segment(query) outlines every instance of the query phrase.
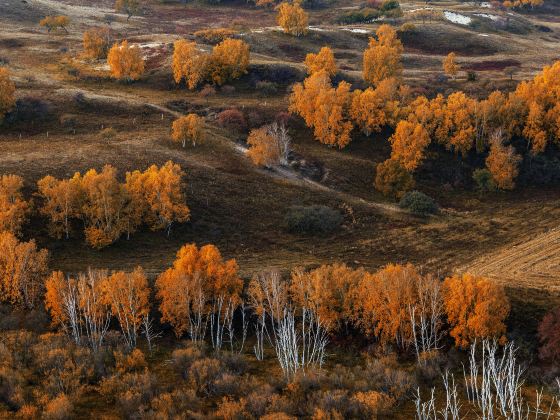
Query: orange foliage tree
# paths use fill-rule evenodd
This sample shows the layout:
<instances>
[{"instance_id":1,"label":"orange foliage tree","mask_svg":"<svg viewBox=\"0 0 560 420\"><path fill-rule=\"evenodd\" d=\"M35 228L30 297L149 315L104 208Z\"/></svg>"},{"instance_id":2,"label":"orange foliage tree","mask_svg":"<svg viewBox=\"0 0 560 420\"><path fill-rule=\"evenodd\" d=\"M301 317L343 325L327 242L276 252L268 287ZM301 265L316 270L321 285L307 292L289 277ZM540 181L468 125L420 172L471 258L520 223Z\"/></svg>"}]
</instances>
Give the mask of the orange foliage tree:
<instances>
[{"instance_id":1,"label":"orange foliage tree","mask_svg":"<svg viewBox=\"0 0 560 420\"><path fill-rule=\"evenodd\" d=\"M184 79L189 89L195 89L202 81L208 81L218 85L222 85L228 81L236 79L247 73L250 57L250 49L248 44L241 40L227 38L214 47L212 53L208 54L200 51L195 43L184 40L180 40L175 42L172 66L175 82L179 83Z\"/></svg>"},{"instance_id":2,"label":"orange foliage tree","mask_svg":"<svg viewBox=\"0 0 560 420\"><path fill-rule=\"evenodd\" d=\"M132 198L132 205L144 212L141 219L149 225L152 230L164 229L169 236L173 223L177 222L181 223L189 220L190 211L185 202L183 190L183 183L184 173L178 164L169 161L160 167L153 165L143 172L135 171L127 174L125 187Z\"/></svg>"},{"instance_id":3,"label":"orange foliage tree","mask_svg":"<svg viewBox=\"0 0 560 420\"><path fill-rule=\"evenodd\" d=\"M403 120L398 123L394 134L390 137L389 141L392 147L391 158L400 162L403 167L408 171L414 171L424 159L424 151L430 143L430 138L426 129L420 124L416 124Z\"/></svg>"},{"instance_id":4,"label":"orange foliage tree","mask_svg":"<svg viewBox=\"0 0 560 420\"><path fill-rule=\"evenodd\" d=\"M302 36L306 34L308 30L308 16L298 3L291 4L284 2L278 6L278 12L277 19L278 25L284 29L284 32L294 36Z\"/></svg>"},{"instance_id":5,"label":"orange foliage tree","mask_svg":"<svg viewBox=\"0 0 560 420\"><path fill-rule=\"evenodd\" d=\"M224 326L228 329L232 320L234 311L240 302L240 295L244 284L237 274L238 268L236 261L232 259L224 261L218 249L213 245L205 245L199 249L194 243L182 247L178 252L172 267L160 275L156 281L157 295L161 302L160 309L162 316L162 321L170 323L178 337L188 331L190 338L194 341L203 340L206 334L206 328L209 324L214 348L222 348ZM230 341L234 338L230 336Z\"/></svg>"},{"instance_id":6,"label":"orange foliage tree","mask_svg":"<svg viewBox=\"0 0 560 420\"><path fill-rule=\"evenodd\" d=\"M354 308L357 303L353 294L355 288L366 273L361 269L354 270L343 264L322 265L318 268L307 272L298 267L291 272L290 293L294 302L299 305L309 307L313 309L323 325L331 332L337 331L343 326L347 326L353 321Z\"/></svg>"},{"instance_id":7,"label":"orange foliage tree","mask_svg":"<svg viewBox=\"0 0 560 420\"><path fill-rule=\"evenodd\" d=\"M67 34L68 32L66 28L70 22L69 16L59 15L57 16L47 16L40 21L40 26L47 28L48 32L50 32L59 28L63 29Z\"/></svg>"},{"instance_id":8,"label":"orange foliage tree","mask_svg":"<svg viewBox=\"0 0 560 420\"><path fill-rule=\"evenodd\" d=\"M491 174L494 181L498 188L503 189L511 190L515 188L515 179L517 176L519 171L518 167L519 163L522 159L520 155L516 154L513 146L505 146L503 143L502 131L497 131L492 136L490 141L491 145L489 154L486 160L486 165Z\"/></svg>"},{"instance_id":9,"label":"orange foliage tree","mask_svg":"<svg viewBox=\"0 0 560 420\"><path fill-rule=\"evenodd\" d=\"M111 44L111 33L109 29L105 27L95 27L84 32L83 37L83 46L86 56L95 59L99 59L107 57L108 52Z\"/></svg>"},{"instance_id":10,"label":"orange foliage tree","mask_svg":"<svg viewBox=\"0 0 560 420\"><path fill-rule=\"evenodd\" d=\"M209 62L209 77L212 82L220 86L228 81L237 79L247 73L250 57L250 49L248 44L241 40L237 39L226 39L214 47Z\"/></svg>"},{"instance_id":11,"label":"orange foliage tree","mask_svg":"<svg viewBox=\"0 0 560 420\"><path fill-rule=\"evenodd\" d=\"M406 192L410 190L414 187L415 183L413 178L410 174L399 162L392 159L387 159L387 160L378 164L376 168L376 175L374 183L376 189L387 196L392 196L396 198L400 198Z\"/></svg>"},{"instance_id":12,"label":"orange foliage tree","mask_svg":"<svg viewBox=\"0 0 560 420\"><path fill-rule=\"evenodd\" d=\"M367 136L374 132L380 132L384 126L395 124L399 116L399 105L397 83L396 78L390 78L380 81L376 88L368 88L364 91L358 90L353 91L352 103L350 111L351 118L362 130Z\"/></svg>"},{"instance_id":13,"label":"orange foliage tree","mask_svg":"<svg viewBox=\"0 0 560 420\"><path fill-rule=\"evenodd\" d=\"M312 74L317 72L321 70L325 70L329 76L334 76L337 72L337 68L333 52L330 47L324 46L317 54L311 53L307 54L305 61L305 65L307 69L308 74Z\"/></svg>"},{"instance_id":14,"label":"orange foliage tree","mask_svg":"<svg viewBox=\"0 0 560 420\"><path fill-rule=\"evenodd\" d=\"M467 273L460 275L456 275L446 278L443 285L445 311L451 328L450 334L455 340L457 346L465 348L471 344L475 339L490 338L496 338L505 343L506 326L504 322L509 313L510 305L503 287L483 277L477 277Z\"/></svg>"},{"instance_id":15,"label":"orange foliage tree","mask_svg":"<svg viewBox=\"0 0 560 420\"><path fill-rule=\"evenodd\" d=\"M21 190L23 186L23 180L20 176L14 175L3 175L0 179L0 231L8 231L19 236L22 227L26 220L30 210L30 206L28 202L24 200L23 195Z\"/></svg>"},{"instance_id":16,"label":"orange foliage tree","mask_svg":"<svg viewBox=\"0 0 560 420\"><path fill-rule=\"evenodd\" d=\"M402 65L400 61L403 48L401 41L397 37L397 33L390 25L384 24L377 29L376 34L377 38L371 37L369 41L369 47L364 51L363 60L363 78L368 82L375 85L385 79L393 77L400 77L402 69Z\"/></svg>"},{"instance_id":17,"label":"orange foliage tree","mask_svg":"<svg viewBox=\"0 0 560 420\"><path fill-rule=\"evenodd\" d=\"M187 140L190 140L194 146L203 142L205 137L204 122L203 118L193 113L183 116L175 120L172 125L172 139L176 142L181 142L184 148Z\"/></svg>"},{"instance_id":18,"label":"orange foliage tree","mask_svg":"<svg viewBox=\"0 0 560 420\"><path fill-rule=\"evenodd\" d=\"M33 308L42 296L44 288L44 276L46 275L48 254L47 250L37 250L35 241L21 242L10 232L0 232L0 301L23 306L29 309Z\"/></svg>"},{"instance_id":19,"label":"orange foliage tree","mask_svg":"<svg viewBox=\"0 0 560 420\"><path fill-rule=\"evenodd\" d=\"M381 270L373 274L367 274L355 290L356 298L356 311L355 318L358 326L367 334L376 336L383 345L393 342L405 349L412 342L413 336L412 326L410 318L409 308L417 302L417 290L422 278L414 266L410 264L405 266L389 264Z\"/></svg>"},{"instance_id":20,"label":"orange foliage tree","mask_svg":"<svg viewBox=\"0 0 560 420\"><path fill-rule=\"evenodd\" d=\"M251 131L247 140L247 143L250 147L247 153L249 157L256 166L271 166L279 164L287 164L291 141L286 128L283 124L274 123Z\"/></svg>"},{"instance_id":21,"label":"orange foliage tree","mask_svg":"<svg viewBox=\"0 0 560 420\"><path fill-rule=\"evenodd\" d=\"M324 144L335 145L341 148L345 147L351 140L350 134L353 128L353 123L349 120L352 97L350 93L350 85L344 81L334 88L326 71L322 70L312 74L301 83L296 84L290 97L290 112L300 115L305 121L308 126L314 129L315 138Z\"/></svg>"},{"instance_id":22,"label":"orange foliage tree","mask_svg":"<svg viewBox=\"0 0 560 420\"><path fill-rule=\"evenodd\" d=\"M456 62L456 55L454 52L450 52L444 59L442 64L445 74L451 76L454 80L459 70L459 66Z\"/></svg>"},{"instance_id":23,"label":"orange foliage tree","mask_svg":"<svg viewBox=\"0 0 560 420\"><path fill-rule=\"evenodd\" d=\"M84 194L85 199L82 208L82 216L84 220L86 241L94 248L102 248L116 241L127 228L126 217L124 210L127 198L125 194L125 188L117 181L117 172L115 168L109 165L105 165L100 173L93 169L88 170L81 179L81 184ZM75 175L74 179L79 180Z\"/></svg>"},{"instance_id":24,"label":"orange foliage tree","mask_svg":"<svg viewBox=\"0 0 560 420\"><path fill-rule=\"evenodd\" d=\"M10 77L9 71L5 67L0 67L0 125L2 122L5 114L13 109L15 102L15 93L16 89L14 84Z\"/></svg>"},{"instance_id":25,"label":"orange foliage tree","mask_svg":"<svg viewBox=\"0 0 560 420\"><path fill-rule=\"evenodd\" d=\"M149 303L150 293L146 276L141 267L137 267L134 271L127 273L121 271L117 272L106 278L103 284L104 295L107 303L111 308L112 313L118 320L123 336L128 347L132 349L136 347L138 333L144 320L149 314L150 307Z\"/></svg>"},{"instance_id":26,"label":"orange foliage tree","mask_svg":"<svg viewBox=\"0 0 560 420\"><path fill-rule=\"evenodd\" d=\"M191 42L184 40L179 40L174 43L174 48L172 64L174 79L176 83L180 83L184 79L187 86L191 90L196 88L201 82L207 78L208 55L201 51L199 51L195 42Z\"/></svg>"},{"instance_id":27,"label":"orange foliage tree","mask_svg":"<svg viewBox=\"0 0 560 420\"><path fill-rule=\"evenodd\" d=\"M83 203L83 192L81 184L81 178L79 174L75 174L72 179L58 180L49 175L38 181L38 194L43 200L43 205L40 209L41 214L49 218L49 230L51 235L57 238L61 238L64 235L67 240L70 236L71 220L80 217L81 213L81 207Z\"/></svg>"},{"instance_id":28,"label":"orange foliage tree","mask_svg":"<svg viewBox=\"0 0 560 420\"><path fill-rule=\"evenodd\" d=\"M109 51L107 58L111 73L114 78L119 79L136 80L140 78L144 72L145 66L144 60L138 47L130 47L128 41L124 40L121 44L115 43Z\"/></svg>"}]
</instances>

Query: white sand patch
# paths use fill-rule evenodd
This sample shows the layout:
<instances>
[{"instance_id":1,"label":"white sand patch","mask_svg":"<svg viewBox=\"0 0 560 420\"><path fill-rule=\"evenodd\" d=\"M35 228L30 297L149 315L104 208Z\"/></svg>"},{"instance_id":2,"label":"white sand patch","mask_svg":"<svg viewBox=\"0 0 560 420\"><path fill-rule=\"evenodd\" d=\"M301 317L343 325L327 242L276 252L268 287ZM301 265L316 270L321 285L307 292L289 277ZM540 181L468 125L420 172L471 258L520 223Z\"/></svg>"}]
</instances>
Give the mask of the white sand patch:
<instances>
[{"instance_id":1,"label":"white sand patch","mask_svg":"<svg viewBox=\"0 0 560 420\"><path fill-rule=\"evenodd\" d=\"M426 10L434 10L434 8L432 7L421 7L423 8L418 8L406 11L406 13L413 13Z\"/></svg>"},{"instance_id":2,"label":"white sand patch","mask_svg":"<svg viewBox=\"0 0 560 420\"><path fill-rule=\"evenodd\" d=\"M480 7L483 8L491 8L493 7L491 3L489 2L484 2L480 4Z\"/></svg>"},{"instance_id":3,"label":"white sand patch","mask_svg":"<svg viewBox=\"0 0 560 420\"><path fill-rule=\"evenodd\" d=\"M362 34L367 34L372 32L368 30L361 28L341 28L341 30L348 31L353 33Z\"/></svg>"},{"instance_id":4,"label":"white sand patch","mask_svg":"<svg viewBox=\"0 0 560 420\"><path fill-rule=\"evenodd\" d=\"M449 21L456 24L464 25L468 25L470 24L472 20L470 17L460 14L452 12L446 11L444 11L444 18Z\"/></svg>"},{"instance_id":5,"label":"white sand patch","mask_svg":"<svg viewBox=\"0 0 560 420\"><path fill-rule=\"evenodd\" d=\"M491 36L490 35L485 33L481 33L479 34L478 35L478 36L487 37Z\"/></svg>"},{"instance_id":6,"label":"white sand patch","mask_svg":"<svg viewBox=\"0 0 560 420\"><path fill-rule=\"evenodd\" d=\"M307 28L311 31L320 32L325 32L329 31L327 29L315 26L310 26Z\"/></svg>"},{"instance_id":7,"label":"white sand patch","mask_svg":"<svg viewBox=\"0 0 560 420\"><path fill-rule=\"evenodd\" d=\"M480 17L492 20L493 21L499 21L500 19L500 17L496 15L494 15L483 13L476 13L473 15Z\"/></svg>"}]
</instances>

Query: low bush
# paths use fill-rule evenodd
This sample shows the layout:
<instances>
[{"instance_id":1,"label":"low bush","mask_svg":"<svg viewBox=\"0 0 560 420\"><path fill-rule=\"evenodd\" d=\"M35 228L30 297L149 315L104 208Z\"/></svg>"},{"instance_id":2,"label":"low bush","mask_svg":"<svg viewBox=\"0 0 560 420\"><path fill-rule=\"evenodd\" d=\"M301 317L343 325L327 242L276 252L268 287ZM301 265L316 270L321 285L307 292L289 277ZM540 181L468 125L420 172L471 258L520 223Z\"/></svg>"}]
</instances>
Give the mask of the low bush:
<instances>
[{"instance_id":1,"label":"low bush","mask_svg":"<svg viewBox=\"0 0 560 420\"><path fill-rule=\"evenodd\" d=\"M235 131L239 133L247 131L247 122L242 112L236 109L229 109L219 113L217 117L217 121L220 126L227 129Z\"/></svg>"},{"instance_id":2,"label":"low bush","mask_svg":"<svg viewBox=\"0 0 560 420\"><path fill-rule=\"evenodd\" d=\"M489 170L484 168L478 168L473 173L473 179L476 185L477 190L480 192L488 192L496 190L496 185L493 180L492 176Z\"/></svg>"},{"instance_id":3,"label":"low bush","mask_svg":"<svg viewBox=\"0 0 560 420\"><path fill-rule=\"evenodd\" d=\"M320 205L315 205L311 206L295 206L289 209L285 217L285 223L287 230L294 233L315 234L323 234L330 233L339 228L343 220L343 217L340 212L329 207Z\"/></svg>"},{"instance_id":4,"label":"low bush","mask_svg":"<svg viewBox=\"0 0 560 420\"><path fill-rule=\"evenodd\" d=\"M424 216L438 212L438 207L436 203L432 198L425 194L421 192L417 191L412 191L405 194L399 203L399 207L407 210L416 215Z\"/></svg>"}]
</instances>

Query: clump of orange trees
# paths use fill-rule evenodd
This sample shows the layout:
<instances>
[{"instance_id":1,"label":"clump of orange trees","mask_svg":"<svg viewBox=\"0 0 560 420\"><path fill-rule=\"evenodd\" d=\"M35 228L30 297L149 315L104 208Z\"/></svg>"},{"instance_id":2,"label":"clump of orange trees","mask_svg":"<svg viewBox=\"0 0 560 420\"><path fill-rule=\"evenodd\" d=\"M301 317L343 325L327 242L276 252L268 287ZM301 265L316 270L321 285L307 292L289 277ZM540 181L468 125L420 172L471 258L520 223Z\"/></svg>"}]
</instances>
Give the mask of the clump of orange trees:
<instances>
[{"instance_id":1,"label":"clump of orange trees","mask_svg":"<svg viewBox=\"0 0 560 420\"><path fill-rule=\"evenodd\" d=\"M34 308L41 298L44 290L44 277L46 273L47 267L48 252L44 249L38 250L35 241L21 242L11 233L5 231L0 233L0 300L29 309Z\"/></svg>"},{"instance_id":2,"label":"clump of orange trees","mask_svg":"<svg viewBox=\"0 0 560 420\"><path fill-rule=\"evenodd\" d=\"M210 333L213 347L218 350L222 348L225 338L233 348L234 343L233 322L234 312L241 303L241 295L243 283L238 274L238 267L235 260L224 260L216 247L212 245L205 245L199 249L194 243L182 247L178 252L173 266L160 275L156 281L157 295L161 302L160 309L162 316L162 320L171 324L177 337L187 333L193 342L203 340Z\"/></svg>"},{"instance_id":3,"label":"clump of orange trees","mask_svg":"<svg viewBox=\"0 0 560 420\"><path fill-rule=\"evenodd\" d=\"M204 141L205 134L203 118L195 114L189 114L179 118L172 123L172 137L173 141L182 143L182 147L185 147L187 141L191 142L193 146Z\"/></svg>"},{"instance_id":4,"label":"clump of orange trees","mask_svg":"<svg viewBox=\"0 0 560 420\"><path fill-rule=\"evenodd\" d=\"M126 180L123 184L118 181L116 168L106 165L100 173L93 169L86 172L83 176L77 173L70 179L58 180L49 175L38 182L38 194L43 201L43 205L40 210L42 214L49 218L49 227L52 235L59 238L63 235L69 238L73 220L80 219L84 223L86 240L93 247L102 248L116 241L125 233L129 236L142 224L146 224L153 230L164 230L169 234L173 223L188 221L190 211L184 202L183 181L184 174L180 166L170 161L160 167L153 165L143 172L135 171L126 173Z\"/></svg>"},{"instance_id":5,"label":"clump of orange trees","mask_svg":"<svg viewBox=\"0 0 560 420\"><path fill-rule=\"evenodd\" d=\"M249 157L256 166L271 166L280 164L283 165L287 164L290 150L291 139L288 133L286 125L274 123L251 131L247 140L247 143L250 147L247 153Z\"/></svg>"},{"instance_id":6,"label":"clump of orange trees","mask_svg":"<svg viewBox=\"0 0 560 420\"><path fill-rule=\"evenodd\" d=\"M136 80L140 78L144 72L145 64L139 48L135 46L129 46L128 41L124 40L121 44L116 43L112 46L107 56L107 61L109 65L112 76L117 79Z\"/></svg>"},{"instance_id":7,"label":"clump of orange trees","mask_svg":"<svg viewBox=\"0 0 560 420\"><path fill-rule=\"evenodd\" d=\"M183 79L189 89L194 89L203 82L210 82L218 85L222 85L227 82L238 78L247 73L250 56L249 46L242 40L228 38L217 45L213 47L212 53L208 54L199 50L196 43L183 40L176 41L174 45L173 61L172 65L175 82L180 83Z\"/></svg>"},{"instance_id":8,"label":"clump of orange trees","mask_svg":"<svg viewBox=\"0 0 560 420\"><path fill-rule=\"evenodd\" d=\"M394 77L400 77L402 71L401 56L403 49L402 43L397 37L397 33L390 25L384 24L379 27L376 32L376 38L370 37L368 48L365 50L363 58L363 79L376 86L382 80Z\"/></svg>"},{"instance_id":9,"label":"clump of orange trees","mask_svg":"<svg viewBox=\"0 0 560 420\"><path fill-rule=\"evenodd\" d=\"M292 4L285 2L278 5L278 14L277 19L278 25L284 29L284 32L294 36L302 36L306 34L308 30L308 17L306 13L297 2Z\"/></svg>"}]
</instances>

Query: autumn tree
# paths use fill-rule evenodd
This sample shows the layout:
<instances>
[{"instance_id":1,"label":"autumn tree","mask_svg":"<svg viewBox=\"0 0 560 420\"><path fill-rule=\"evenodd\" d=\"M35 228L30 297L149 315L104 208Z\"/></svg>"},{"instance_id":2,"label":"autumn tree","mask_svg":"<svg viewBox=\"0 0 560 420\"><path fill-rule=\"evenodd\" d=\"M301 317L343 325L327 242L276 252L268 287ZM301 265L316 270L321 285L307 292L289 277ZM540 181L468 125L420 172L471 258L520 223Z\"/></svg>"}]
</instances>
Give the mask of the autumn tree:
<instances>
[{"instance_id":1,"label":"autumn tree","mask_svg":"<svg viewBox=\"0 0 560 420\"><path fill-rule=\"evenodd\" d=\"M15 85L11 79L8 69L0 66L0 125L2 122L5 114L13 109L16 102L15 97L15 92L16 90Z\"/></svg>"},{"instance_id":2,"label":"autumn tree","mask_svg":"<svg viewBox=\"0 0 560 420\"><path fill-rule=\"evenodd\" d=\"M475 339L492 338L499 339L502 343L506 340L505 335L506 329L505 320L509 314L510 304L503 287L486 278L465 273L446 278L443 285L444 305L448 321L451 327L450 335L454 338L458 347L467 348Z\"/></svg>"},{"instance_id":3,"label":"autumn tree","mask_svg":"<svg viewBox=\"0 0 560 420\"><path fill-rule=\"evenodd\" d=\"M477 103L476 99L470 98L462 92L453 92L447 99L445 105L434 102L434 115L437 120L436 123L435 135L436 139L448 149L465 156L474 147L475 143L477 129L476 124L476 117Z\"/></svg>"},{"instance_id":4,"label":"autumn tree","mask_svg":"<svg viewBox=\"0 0 560 420\"><path fill-rule=\"evenodd\" d=\"M278 25L282 27L285 33L298 37L306 34L308 30L308 16L298 3L292 4L285 2L278 6L278 12L277 19Z\"/></svg>"},{"instance_id":5,"label":"autumn tree","mask_svg":"<svg viewBox=\"0 0 560 420\"><path fill-rule=\"evenodd\" d=\"M178 164L169 161L160 167L153 165L142 173L135 171L127 174L125 187L132 199L132 205L145 211L141 219L150 226L151 230L165 230L169 236L173 224L177 222L181 223L189 220L190 211L185 202L183 187L184 172Z\"/></svg>"},{"instance_id":6,"label":"autumn tree","mask_svg":"<svg viewBox=\"0 0 560 420\"><path fill-rule=\"evenodd\" d=\"M387 159L387 160L378 164L376 168L376 175L374 183L376 189L385 195L399 198L414 187L415 183L413 178L410 174L399 162L392 159Z\"/></svg>"},{"instance_id":7,"label":"autumn tree","mask_svg":"<svg viewBox=\"0 0 560 420\"><path fill-rule=\"evenodd\" d=\"M314 129L315 138L322 143L343 148L351 141L350 133L354 127L350 119L350 110L352 98L350 91L350 85L344 81L334 88L326 71L322 70L312 74L301 83L296 84L290 97L290 112L300 115L305 121L308 126Z\"/></svg>"},{"instance_id":8,"label":"autumn tree","mask_svg":"<svg viewBox=\"0 0 560 420\"><path fill-rule=\"evenodd\" d=\"M291 139L284 124L280 124L274 123L251 131L246 143L250 146L247 153L249 157L256 166L271 166L280 164L284 165L288 163L288 157L290 150Z\"/></svg>"},{"instance_id":9,"label":"autumn tree","mask_svg":"<svg viewBox=\"0 0 560 420\"><path fill-rule=\"evenodd\" d=\"M117 79L136 80L140 78L144 72L145 66L144 60L138 47L130 47L128 41L124 40L121 44L115 43L111 48L108 54L107 59L112 76Z\"/></svg>"},{"instance_id":10,"label":"autumn tree","mask_svg":"<svg viewBox=\"0 0 560 420\"><path fill-rule=\"evenodd\" d=\"M189 89L194 89L203 81L207 78L208 66L208 62L209 58L207 54L199 50L195 42L191 42L184 40L179 40L174 42L174 49L172 63L173 73L175 82L179 83L184 79L186 84Z\"/></svg>"},{"instance_id":11,"label":"autumn tree","mask_svg":"<svg viewBox=\"0 0 560 420\"><path fill-rule=\"evenodd\" d=\"M391 158L399 162L408 171L414 171L424 159L424 151L430 143L430 138L426 129L420 124L415 124L404 120L399 122L394 133L389 139L392 149Z\"/></svg>"},{"instance_id":12,"label":"autumn tree","mask_svg":"<svg viewBox=\"0 0 560 420\"><path fill-rule=\"evenodd\" d=\"M496 186L501 189L511 190L515 188L515 178L517 177L519 170L518 166L522 159L520 155L516 154L513 145L505 146L503 143L503 136L501 131L496 131L492 136L490 143L491 145L489 154L486 160L486 165L491 174Z\"/></svg>"},{"instance_id":13,"label":"autumn tree","mask_svg":"<svg viewBox=\"0 0 560 420\"><path fill-rule=\"evenodd\" d=\"M0 231L8 231L16 235L20 234L22 226L26 222L30 209L30 204L24 198L22 192L23 180L20 176L14 175L2 175L0 178Z\"/></svg>"},{"instance_id":14,"label":"autumn tree","mask_svg":"<svg viewBox=\"0 0 560 420\"><path fill-rule=\"evenodd\" d=\"M196 341L203 340L209 326L213 347L219 350L222 346L224 333L227 329L231 335L233 314L239 303L243 284L237 273L238 267L235 260L224 260L219 251L214 245L205 245L199 249L194 243L182 247L178 252L172 267L160 275L156 281L157 295L161 302L160 309L162 316L162 321L170 323L178 337L188 332L191 340ZM230 334L229 341L233 345L233 338Z\"/></svg>"},{"instance_id":15,"label":"autumn tree","mask_svg":"<svg viewBox=\"0 0 560 420\"><path fill-rule=\"evenodd\" d=\"M354 314L354 308L357 303L353 292L366 273L360 269L354 270L343 264L334 264L332 265L324 265L307 272L300 268L294 269L291 274L290 293L294 302L298 305L307 305L313 308L323 325L331 332L339 331L341 327L348 327L352 322Z\"/></svg>"},{"instance_id":16,"label":"autumn tree","mask_svg":"<svg viewBox=\"0 0 560 420\"><path fill-rule=\"evenodd\" d=\"M204 53L198 49L196 43L183 40L175 41L174 48L173 61L172 65L175 82L180 83L183 79L190 90L194 89L201 83L205 81L211 82L217 85L222 85L228 81L236 79L247 73L250 57L250 49L248 44L241 40L227 38L214 47L211 54Z\"/></svg>"},{"instance_id":17,"label":"autumn tree","mask_svg":"<svg viewBox=\"0 0 560 420\"><path fill-rule=\"evenodd\" d=\"M247 75L250 57L250 48L248 44L242 40L229 38L214 46L209 62L209 79L219 87L228 81L237 79L246 74Z\"/></svg>"},{"instance_id":18,"label":"autumn tree","mask_svg":"<svg viewBox=\"0 0 560 420\"><path fill-rule=\"evenodd\" d=\"M125 341L129 349L136 348L137 337L144 319L149 313L150 307L149 303L150 293L146 276L141 267L137 267L134 271L126 273L122 271L114 273L104 280L103 289L104 297L111 310L112 314L118 321Z\"/></svg>"},{"instance_id":19,"label":"autumn tree","mask_svg":"<svg viewBox=\"0 0 560 420\"><path fill-rule=\"evenodd\" d=\"M95 248L102 248L116 241L126 229L127 224L124 211L127 200L126 192L123 185L118 182L116 169L109 165L105 165L100 173L93 169L87 171L81 180L81 185L84 192L84 203L82 207L82 215L84 219L86 242Z\"/></svg>"},{"instance_id":20,"label":"autumn tree","mask_svg":"<svg viewBox=\"0 0 560 420\"><path fill-rule=\"evenodd\" d=\"M40 21L40 26L47 28L48 32L59 29L59 28L63 29L67 33L69 32L66 28L70 22L69 16L59 15L57 16L47 16Z\"/></svg>"},{"instance_id":21,"label":"autumn tree","mask_svg":"<svg viewBox=\"0 0 560 420\"><path fill-rule=\"evenodd\" d=\"M10 303L16 305L20 305L28 309L33 309L42 296L44 288L44 277L47 271L47 265L48 253L46 249L38 250L34 240L27 242L20 242L12 233L5 231L0 233L0 301Z\"/></svg>"},{"instance_id":22,"label":"autumn tree","mask_svg":"<svg viewBox=\"0 0 560 420\"><path fill-rule=\"evenodd\" d=\"M412 326L410 322L409 307L416 303L416 285L421 281L421 277L416 268L410 264L405 266L389 264L381 270L373 274L366 275L354 292L357 296L357 312L355 316L358 326L367 334L377 337L382 344L394 343L405 349L412 341Z\"/></svg>"},{"instance_id":23,"label":"autumn tree","mask_svg":"<svg viewBox=\"0 0 560 420\"><path fill-rule=\"evenodd\" d=\"M308 74L312 74L317 72L321 70L325 70L330 77L334 76L337 72L337 68L334 55L330 47L324 46L317 54L311 53L307 54L305 61L305 65L307 69Z\"/></svg>"},{"instance_id":24,"label":"autumn tree","mask_svg":"<svg viewBox=\"0 0 560 420\"><path fill-rule=\"evenodd\" d=\"M376 38L370 37L368 48L364 51L363 60L363 78L368 82L375 85L385 79L393 77L399 78L402 72L401 55L403 51L403 47L401 42L397 37L397 33L390 25L384 24L376 30Z\"/></svg>"},{"instance_id":25,"label":"autumn tree","mask_svg":"<svg viewBox=\"0 0 560 420\"><path fill-rule=\"evenodd\" d=\"M67 240L70 236L71 220L80 217L83 203L83 192L81 184L81 176L77 172L71 179L58 180L49 175L38 181L38 196L43 200L43 204L40 208L40 213L49 218L49 231L51 235L60 239L63 235Z\"/></svg>"},{"instance_id":26,"label":"autumn tree","mask_svg":"<svg viewBox=\"0 0 560 420\"><path fill-rule=\"evenodd\" d=\"M450 52L444 59L442 64L445 74L451 76L454 80L459 70L459 66L456 62L456 55L454 52Z\"/></svg>"},{"instance_id":27,"label":"autumn tree","mask_svg":"<svg viewBox=\"0 0 560 420\"><path fill-rule=\"evenodd\" d=\"M139 0L116 0L115 5L115 11L127 14L127 21L135 14L138 12L139 6Z\"/></svg>"},{"instance_id":28,"label":"autumn tree","mask_svg":"<svg viewBox=\"0 0 560 420\"><path fill-rule=\"evenodd\" d=\"M397 83L395 78L383 79L375 88L368 88L363 91L359 90L355 90L352 95L352 102L350 110L350 114L353 121L360 127L364 134L369 135L374 132L380 132L385 126L395 124L399 116L399 105Z\"/></svg>"},{"instance_id":29,"label":"autumn tree","mask_svg":"<svg viewBox=\"0 0 560 420\"><path fill-rule=\"evenodd\" d=\"M93 59L99 59L106 58L111 44L111 33L109 29L105 27L94 27L96 28L91 28L84 32L83 37L83 46L86 56Z\"/></svg>"},{"instance_id":30,"label":"autumn tree","mask_svg":"<svg viewBox=\"0 0 560 420\"><path fill-rule=\"evenodd\" d=\"M176 142L181 142L184 148L188 139L194 146L203 142L205 137L204 122L203 118L193 113L183 116L175 120L172 125L172 139Z\"/></svg>"}]
</instances>

